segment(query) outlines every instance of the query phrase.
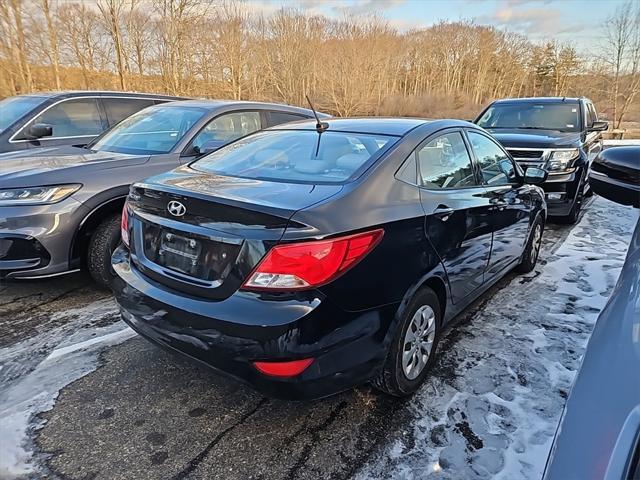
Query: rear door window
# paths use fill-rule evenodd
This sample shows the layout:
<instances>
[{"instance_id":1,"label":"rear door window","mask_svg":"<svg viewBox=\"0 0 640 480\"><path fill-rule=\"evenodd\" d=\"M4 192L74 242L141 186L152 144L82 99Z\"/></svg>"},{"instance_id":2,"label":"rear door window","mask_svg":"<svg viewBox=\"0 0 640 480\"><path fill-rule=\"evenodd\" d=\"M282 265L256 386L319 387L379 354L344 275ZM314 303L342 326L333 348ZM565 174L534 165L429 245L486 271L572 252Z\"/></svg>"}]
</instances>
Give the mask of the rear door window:
<instances>
[{"instance_id":1,"label":"rear door window","mask_svg":"<svg viewBox=\"0 0 640 480\"><path fill-rule=\"evenodd\" d=\"M113 126L128 117L142 109L155 104L154 101L150 99L120 98L103 98L102 101L110 126Z\"/></svg>"},{"instance_id":2,"label":"rear door window","mask_svg":"<svg viewBox=\"0 0 640 480\"><path fill-rule=\"evenodd\" d=\"M94 136L99 134L107 127L103 124L96 98L79 98L79 99L67 100L61 102L53 106L36 117L28 124L31 125L37 123L47 124L52 126L52 136L47 138ZM27 138L22 135L21 139Z\"/></svg>"},{"instance_id":3,"label":"rear door window","mask_svg":"<svg viewBox=\"0 0 640 480\"><path fill-rule=\"evenodd\" d=\"M467 133L472 147L479 164L484 183L489 186L504 185L508 185L517 182L518 177L514 163L511 159L498 144L486 136L469 130Z\"/></svg>"},{"instance_id":4,"label":"rear door window","mask_svg":"<svg viewBox=\"0 0 640 480\"><path fill-rule=\"evenodd\" d=\"M421 186L432 189L460 188L477 185L470 157L462 136L461 132L451 132L446 134L438 136L421 147L415 153L418 166L418 173Z\"/></svg>"},{"instance_id":5,"label":"rear door window","mask_svg":"<svg viewBox=\"0 0 640 480\"><path fill-rule=\"evenodd\" d=\"M268 123L269 126L273 126L281 124L286 123L308 119L308 117L302 115L284 112L271 111L267 113Z\"/></svg>"},{"instance_id":6,"label":"rear door window","mask_svg":"<svg viewBox=\"0 0 640 480\"><path fill-rule=\"evenodd\" d=\"M197 134L192 143L193 147L201 151L214 148L218 148L227 144L239 138L254 132L262 128L262 123L260 113L256 111L245 111L243 112L234 112L221 115L211 121Z\"/></svg>"}]
</instances>

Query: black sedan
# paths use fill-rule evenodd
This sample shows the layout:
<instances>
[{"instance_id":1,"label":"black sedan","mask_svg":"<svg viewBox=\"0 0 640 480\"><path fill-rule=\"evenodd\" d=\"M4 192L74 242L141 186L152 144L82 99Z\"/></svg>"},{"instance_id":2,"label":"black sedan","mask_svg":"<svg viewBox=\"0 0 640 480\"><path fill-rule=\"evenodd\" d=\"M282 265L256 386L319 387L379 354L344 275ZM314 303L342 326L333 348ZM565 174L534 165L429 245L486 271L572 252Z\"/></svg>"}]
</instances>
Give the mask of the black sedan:
<instances>
[{"instance_id":1,"label":"black sedan","mask_svg":"<svg viewBox=\"0 0 640 480\"><path fill-rule=\"evenodd\" d=\"M239 140L199 160L133 186L124 211L122 228L125 245L114 252L113 265L118 277L112 284L125 321L137 332L161 346L183 354L249 384L271 396L294 399L322 397L368 381L384 391L397 396L409 395L420 386L432 365L441 331L460 311L510 270L531 271L537 260L547 209L541 189L533 184L544 182L546 171L531 167L525 174L492 136L473 124L457 120L383 119L330 119L328 124L305 121L269 129Z\"/></svg>"}]
</instances>

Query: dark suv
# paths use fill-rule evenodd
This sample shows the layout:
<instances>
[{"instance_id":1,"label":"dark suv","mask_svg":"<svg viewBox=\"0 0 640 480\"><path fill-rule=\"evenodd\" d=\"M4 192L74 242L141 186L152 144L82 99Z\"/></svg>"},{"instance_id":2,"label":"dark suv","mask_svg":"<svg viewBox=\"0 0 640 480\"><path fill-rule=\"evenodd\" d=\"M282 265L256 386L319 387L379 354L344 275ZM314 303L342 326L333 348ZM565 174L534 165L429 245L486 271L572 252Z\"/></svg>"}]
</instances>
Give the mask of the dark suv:
<instances>
[{"instance_id":1,"label":"dark suv","mask_svg":"<svg viewBox=\"0 0 640 480\"><path fill-rule=\"evenodd\" d=\"M153 94L118 92L86 91L67 91L15 96L0 101L0 153L45 146L76 145L85 145L106 130L132 114L149 106L169 101L180 100L180 98Z\"/></svg>"},{"instance_id":2,"label":"dark suv","mask_svg":"<svg viewBox=\"0 0 640 480\"><path fill-rule=\"evenodd\" d=\"M592 161L602 149L602 132L608 128L608 122L599 121L594 105L589 99L583 98L549 97L545 98L532 98L508 99L497 100L487 107L474 122L491 132L523 168L532 166L545 168L549 173L548 179L544 184L549 215L573 223L577 221L583 202L584 196L590 194L587 179L588 170Z\"/></svg>"}]
</instances>

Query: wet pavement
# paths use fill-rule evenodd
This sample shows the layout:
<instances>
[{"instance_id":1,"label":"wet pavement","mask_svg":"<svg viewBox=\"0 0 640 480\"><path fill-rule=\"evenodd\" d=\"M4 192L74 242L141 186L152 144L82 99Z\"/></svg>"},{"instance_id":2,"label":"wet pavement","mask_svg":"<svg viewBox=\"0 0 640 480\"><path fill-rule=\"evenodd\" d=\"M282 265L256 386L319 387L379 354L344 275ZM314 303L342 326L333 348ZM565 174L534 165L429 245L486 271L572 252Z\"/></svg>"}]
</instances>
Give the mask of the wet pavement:
<instances>
[{"instance_id":1,"label":"wet pavement","mask_svg":"<svg viewBox=\"0 0 640 480\"><path fill-rule=\"evenodd\" d=\"M540 262L535 271L525 276L509 275L473 304L439 345L439 357L432 375L414 398L397 401L365 387L316 402L287 402L268 399L248 388L167 353L130 333L123 325L107 292L98 290L80 273L39 282L0 284L0 415L9 426L0 432L0 478L26 477L75 479L174 478L268 479L410 478L485 478L493 476L539 478L570 384L594 322L615 282L637 213L598 198L577 226L547 225Z\"/></svg>"}]
</instances>

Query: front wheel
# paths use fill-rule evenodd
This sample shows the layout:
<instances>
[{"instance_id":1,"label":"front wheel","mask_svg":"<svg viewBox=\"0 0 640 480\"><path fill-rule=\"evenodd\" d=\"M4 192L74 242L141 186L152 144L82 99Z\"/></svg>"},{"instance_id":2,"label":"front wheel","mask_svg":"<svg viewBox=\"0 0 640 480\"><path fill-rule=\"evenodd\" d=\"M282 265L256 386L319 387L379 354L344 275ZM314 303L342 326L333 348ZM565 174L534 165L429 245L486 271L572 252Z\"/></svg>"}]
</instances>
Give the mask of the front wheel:
<instances>
[{"instance_id":1,"label":"front wheel","mask_svg":"<svg viewBox=\"0 0 640 480\"><path fill-rule=\"evenodd\" d=\"M111 263L111 255L117 247L120 241L120 228L121 214L113 214L100 223L91 236L86 260L87 268L92 278L102 287L109 287L114 276L114 272Z\"/></svg>"},{"instance_id":2,"label":"front wheel","mask_svg":"<svg viewBox=\"0 0 640 480\"><path fill-rule=\"evenodd\" d=\"M535 267L540 252L544 227L542 219L538 216L533 223L530 234L521 258L521 261L516 270L521 273L527 273L532 271Z\"/></svg>"},{"instance_id":3,"label":"front wheel","mask_svg":"<svg viewBox=\"0 0 640 480\"><path fill-rule=\"evenodd\" d=\"M429 288L423 288L416 293L404 313L380 374L372 383L374 387L388 394L399 397L410 395L418 389L425 379L434 362L442 322L440 302L434 291Z\"/></svg>"},{"instance_id":4,"label":"front wheel","mask_svg":"<svg viewBox=\"0 0 640 480\"><path fill-rule=\"evenodd\" d=\"M568 215L559 217L560 222L563 223L572 225L576 223L579 219L583 203L584 197L584 185L581 185L577 193L572 207Z\"/></svg>"}]
</instances>

